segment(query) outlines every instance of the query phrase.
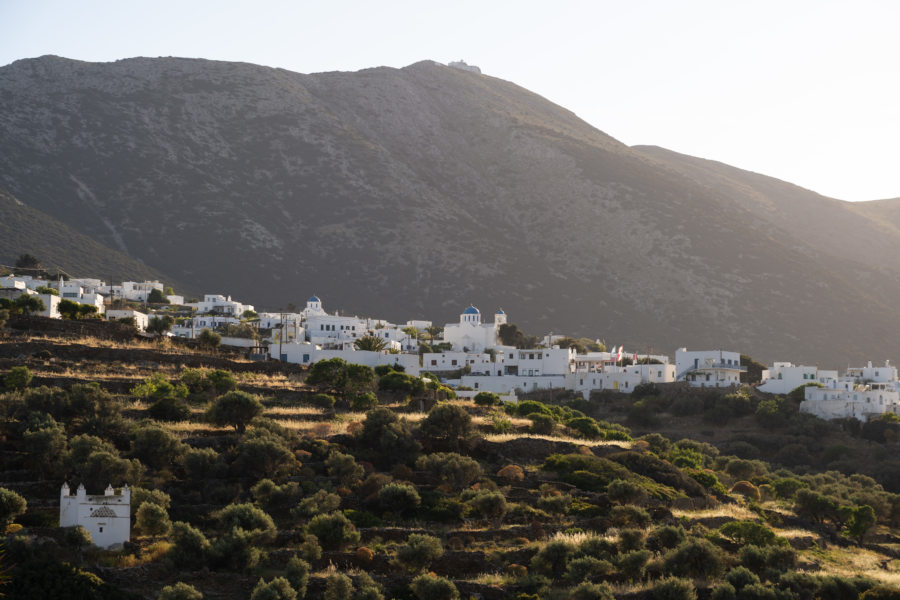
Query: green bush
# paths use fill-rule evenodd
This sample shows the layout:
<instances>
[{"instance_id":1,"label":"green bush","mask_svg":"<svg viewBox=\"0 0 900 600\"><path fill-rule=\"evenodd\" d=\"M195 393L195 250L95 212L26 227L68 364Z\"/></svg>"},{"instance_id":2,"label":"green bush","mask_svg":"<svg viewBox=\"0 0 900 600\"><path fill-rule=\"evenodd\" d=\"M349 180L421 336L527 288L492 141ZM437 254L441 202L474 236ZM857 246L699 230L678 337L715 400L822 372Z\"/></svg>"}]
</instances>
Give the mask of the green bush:
<instances>
[{"instance_id":1,"label":"green bush","mask_svg":"<svg viewBox=\"0 0 900 600\"><path fill-rule=\"evenodd\" d=\"M360 446L366 448L373 454L372 458L376 463L385 468L389 468L396 463L411 464L421 451L421 446L414 438L407 423L400 420L394 411L384 407L380 407L367 412L359 438Z\"/></svg>"},{"instance_id":2,"label":"green bush","mask_svg":"<svg viewBox=\"0 0 900 600\"><path fill-rule=\"evenodd\" d=\"M589 556L583 556L581 557L572 559L567 565L566 578L571 584L578 584L586 581L591 582L596 582L614 573L616 569L614 565L607 560L600 559Z\"/></svg>"},{"instance_id":3,"label":"green bush","mask_svg":"<svg viewBox=\"0 0 900 600\"><path fill-rule=\"evenodd\" d=\"M647 563L652 556L651 552L645 549L635 550L620 555L618 561L618 567L626 579L635 581L643 578Z\"/></svg>"},{"instance_id":4,"label":"green bush","mask_svg":"<svg viewBox=\"0 0 900 600\"><path fill-rule=\"evenodd\" d=\"M333 410L336 400L332 395L324 393L318 393L308 397L308 402L314 406L327 410Z\"/></svg>"},{"instance_id":5,"label":"green bush","mask_svg":"<svg viewBox=\"0 0 900 600\"><path fill-rule=\"evenodd\" d=\"M597 583L584 582L573 588L570 592L568 597L572 600L614 600L615 596L611 587L605 583L595 584Z\"/></svg>"},{"instance_id":6,"label":"green bush","mask_svg":"<svg viewBox=\"0 0 900 600\"><path fill-rule=\"evenodd\" d=\"M365 473L365 469L360 465L356 461L352 455L341 453L333 450L329 455L325 462L327 472L330 477L336 478L339 484L345 486L351 486L359 483Z\"/></svg>"},{"instance_id":7,"label":"green bush","mask_svg":"<svg viewBox=\"0 0 900 600\"><path fill-rule=\"evenodd\" d=\"M179 582L173 585L163 587L156 600L203 600L203 595L192 586L183 582Z\"/></svg>"},{"instance_id":8,"label":"green bush","mask_svg":"<svg viewBox=\"0 0 900 600\"><path fill-rule=\"evenodd\" d=\"M469 485L483 475L483 471L479 463L473 459L453 452L443 453L439 452L421 456L417 459L415 464L417 469L429 472L441 480L457 489L461 489Z\"/></svg>"},{"instance_id":9,"label":"green bush","mask_svg":"<svg viewBox=\"0 0 900 600\"><path fill-rule=\"evenodd\" d=\"M470 500L470 504L474 507L485 520L489 521L492 527L499 528L508 509L505 497L501 492L495 491L481 490Z\"/></svg>"},{"instance_id":10,"label":"green bush","mask_svg":"<svg viewBox=\"0 0 900 600\"><path fill-rule=\"evenodd\" d=\"M191 412L190 408L185 401L177 397L169 396L158 400L151 405L148 409L148 413L152 419L163 421L170 421L170 422L187 420L190 416Z\"/></svg>"},{"instance_id":11,"label":"green bush","mask_svg":"<svg viewBox=\"0 0 900 600\"><path fill-rule=\"evenodd\" d=\"M347 545L358 542L360 537L359 533L346 516L338 512L318 515L309 522L308 529L325 549L332 550L340 549Z\"/></svg>"},{"instance_id":12,"label":"green bush","mask_svg":"<svg viewBox=\"0 0 900 600\"><path fill-rule=\"evenodd\" d=\"M9 390L18 391L24 390L29 385L33 378L32 374L28 368L24 366L17 366L11 368L4 378L3 380L5 388Z\"/></svg>"},{"instance_id":13,"label":"green bush","mask_svg":"<svg viewBox=\"0 0 900 600\"><path fill-rule=\"evenodd\" d=\"M311 568L309 564L298 556L293 556L288 561L285 572L285 576L294 590L296 591L298 598L305 598Z\"/></svg>"},{"instance_id":14,"label":"green bush","mask_svg":"<svg viewBox=\"0 0 900 600\"><path fill-rule=\"evenodd\" d=\"M448 579L431 574L423 574L415 578L410 585L410 589L419 600L459 600L459 595L458 590L452 582Z\"/></svg>"},{"instance_id":15,"label":"green bush","mask_svg":"<svg viewBox=\"0 0 900 600\"><path fill-rule=\"evenodd\" d=\"M267 583L261 578L251 593L250 600L295 600L298 596L297 592L293 588L288 580L282 577L276 577Z\"/></svg>"},{"instance_id":16,"label":"green bush","mask_svg":"<svg viewBox=\"0 0 900 600\"><path fill-rule=\"evenodd\" d=\"M559 579L563 576L567 569L568 563L576 551L576 547L572 543L565 540L552 540L546 544L532 557L531 566L533 570L541 574L549 576L555 579Z\"/></svg>"},{"instance_id":17,"label":"green bush","mask_svg":"<svg viewBox=\"0 0 900 600\"><path fill-rule=\"evenodd\" d=\"M649 593L652 600L696 600L697 596L693 583L687 579L669 577L661 580L654 585Z\"/></svg>"},{"instance_id":18,"label":"green bush","mask_svg":"<svg viewBox=\"0 0 900 600\"><path fill-rule=\"evenodd\" d=\"M532 413L525 416L532 422L529 432L537 434L546 435L552 434L556 427L557 422L552 416L541 413Z\"/></svg>"},{"instance_id":19,"label":"green bush","mask_svg":"<svg viewBox=\"0 0 900 600\"><path fill-rule=\"evenodd\" d=\"M375 408L378 404L378 397L372 392L365 392L357 395L351 400L351 408L355 411L366 411Z\"/></svg>"},{"instance_id":20,"label":"green bush","mask_svg":"<svg viewBox=\"0 0 900 600\"><path fill-rule=\"evenodd\" d=\"M490 406L501 405L502 402L498 394L490 392L478 392L473 399L475 404L479 406Z\"/></svg>"},{"instance_id":21,"label":"green bush","mask_svg":"<svg viewBox=\"0 0 900 600\"><path fill-rule=\"evenodd\" d=\"M261 542L273 541L277 531L273 519L261 509L249 503L231 504L214 513L213 516L217 521L220 530L228 532L237 528L242 530L252 537L254 541Z\"/></svg>"},{"instance_id":22,"label":"green bush","mask_svg":"<svg viewBox=\"0 0 900 600\"><path fill-rule=\"evenodd\" d=\"M422 422L420 428L421 433L434 445L453 450L457 450L464 441L472 435L474 430L471 421L471 417L465 409L457 405L451 404L437 404L429 411L428 415Z\"/></svg>"},{"instance_id":23,"label":"green bush","mask_svg":"<svg viewBox=\"0 0 900 600\"><path fill-rule=\"evenodd\" d=\"M25 513L27 509L27 503L25 498L14 491L4 488L0 488L0 523L7 524L13 522L19 516Z\"/></svg>"},{"instance_id":24,"label":"green bush","mask_svg":"<svg viewBox=\"0 0 900 600\"><path fill-rule=\"evenodd\" d=\"M397 561L404 568L412 573L418 573L425 569L435 560L443 556L444 552L441 542L438 538L432 536L421 534L410 534L407 539L406 543L398 548L397 553Z\"/></svg>"},{"instance_id":25,"label":"green bush","mask_svg":"<svg viewBox=\"0 0 900 600\"><path fill-rule=\"evenodd\" d=\"M389 483L381 488L377 495L378 503L382 510L391 512L401 518L412 514L418 509L421 504L421 498L415 487L409 484L397 483Z\"/></svg>"},{"instance_id":26,"label":"green bush","mask_svg":"<svg viewBox=\"0 0 900 600\"><path fill-rule=\"evenodd\" d=\"M172 525L167 512L165 508L156 504L149 502L144 502L136 512L136 525L145 535L158 536L168 534L171 529Z\"/></svg>"},{"instance_id":27,"label":"green bush","mask_svg":"<svg viewBox=\"0 0 900 600\"><path fill-rule=\"evenodd\" d=\"M690 538L664 556L664 569L667 573L672 575L712 580L720 576L724 569L725 563L725 557L723 551L705 539L699 538Z\"/></svg>"},{"instance_id":28,"label":"green bush","mask_svg":"<svg viewBox=\"0 0 900 600\"><path fill-rule=\"evenodd\" d=\"M218 398L207 411L207 417L210 422L218 426L233 426L238 433L243 434L247 426L252 420L263 412L264 408L258 399L250 394L240 391L231 391Z\"/></svg>"},{"instance_id":29,"label":"green bush","mask_svg":"<svg viewBox=\"0 0 900 600\"><path fill-rule=\"evenodd\" d=\"M333 572L327 577L324 596L325 600L352 600L354 589L351 579L345 574L337 572Z\"/></svg>"},{"instance_id":30,"label":"green bush","mask_svg":"<svg viewBox=\"0 0 900 600\"><path fill-rule=\"evenodd\" d=\"M748 545L764 546L773 545L778 543L778 539L775 533L767 526L753 521L732 521L723 525L719 528L719 532L724 536L743 546ZM735 585L736 589L740 590L739 586Z\"/></svg>"},{"instance_id":31,"label":"green bush","mask_svg":"<svg viewBox=\"0 0 900 600\"><path fill-rule=\"evenodd\" d=\"M180 569L198 569L205 565L210 549L210 543L200 530L184 522L177 521L173 525L169 540L174 544L165 557Z\"/></svg>"}]
</instances>

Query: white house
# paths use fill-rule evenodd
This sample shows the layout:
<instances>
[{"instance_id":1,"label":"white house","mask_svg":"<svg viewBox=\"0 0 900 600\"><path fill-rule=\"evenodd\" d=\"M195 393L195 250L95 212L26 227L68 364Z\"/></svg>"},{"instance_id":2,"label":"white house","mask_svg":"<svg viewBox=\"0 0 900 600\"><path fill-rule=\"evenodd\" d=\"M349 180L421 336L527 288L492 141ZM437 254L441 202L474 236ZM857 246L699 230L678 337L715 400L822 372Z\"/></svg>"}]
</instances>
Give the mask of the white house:
<instances>
[{"instance_id":1,"label":"white house","mask_svg":"<svg viewBox=\"0 0 900 600\"><path fill-rule=\"evenodd\" d=\"M763 371L761 381L758 387L760 391L776 394L786 394L800 386L812 383L828 384L828 382L838 378L838 371L826 370L820 370L814 366L794 365L789 362L775 362L772 368Z\"/></svg>"},{"instance_id":2,"label":"white house","mask_svg":"<svg viewBox=\"0 0 900 600\"><path fill-rule=\"evenodd\" d=\"M502 375L502 363L495 363L491 355L486 353L476 353L454 352L450 351L441 353L423 353L422 358L422 368L426 371L438 373L444 371L455 371L468 366L471 374L490 375L496 370L496 375Z\"/></svg>"},{"instance_id":3,"label":"white house","mask_svg":"<svg viewBox=\"0 0 900 600\"><path fill-rule=\"evenodd\" d=\"M284 362L309 365L324 360L335 358L340 358L349 363L365 365L370 367L399 365L403 367L406 373L417 376L420 372L419 357L415 354L408 354L354 350L350 349L323 349L308 342L296 343L270 344L269 349L270 353Z\"/></svg>"},{"instance_id":4,"label":"white house","mask_svg":"<svg viewBox=\"0 0 900 600\"><path fill-rule=\"evenodd\" d=\"M90 533L94 545L103 548L111 548L119 546L130 540L130 519L131 515L130 490L126 484L118 494L111 486L107 487L103 495L87 495L83 484L78 487L74 495L70 494L69 484L63 483L60 495L60 527L70 527L80 525Z\"/></svg>"},{"instance_id":5,"label":"white house","mask_svg":"<svg viewBox=\"0 0 900 600\"><path fill-rule=\"evenodd\" d=\"M133 318L138 331L146 331L149 321L149 317L147 314L131 309L110 309L106 311L106 316L107 320L112 321L128 318Z\"/></svg>"},{"instance_id":6,"label":"white house","mask_svg":"<svg viewBox=\"0 0 900 600\"><path fill-rule=\"evenodd\" d=\"M472 373L462 376L460 380L460 384L481 391L489 391L500 394L504 394L517 390L525 392L541 389L565 388L568 374L573 372L576 352L573 348L560 349L556 347L551 349L520 349L506 348L495 357L488 374L478 374Z\"/></svg>"},{"instance_id":7,"label":"white house","mask_svg":"<svg viewBox=\"0 0 900 600\"><path fill-rule=\"evenodd\" d=\"M886 413L900 414L900 395L894 383L888 382L857 384L848 380L832 381L829 386L821 388L813 386L805 388L805 398L799 408L801 412L809 413L824 419L831 419L851 417L861 421Z\"/></svg>"},{"instance_id":8,"label":"white house","mask_svg":"<svg viewBox=\"0 0 900 600\"><path fill-rule=\"evenodd\" d=\"M240 318L246 310L253 311L254 306L231 300L230 296L224 296L216 294L205 294L202 301L195 303L188 303L187 306L194 307L199 314L212 314L229 315Z\"/></svg>"},{"instance_id":9,"label":"white house","mask_svg":"<svg viewBox=\"0 0 900 600\"><path fill-rule=\"evenodd\" d=\"M567 379L567 388L581 393L585 399L589 399L591 390L612 390L625 393L632 393L635 387L644 383L670 383L676 380L676 366L666 362L662 363L641 364L622 366L607 364L601 369L590 370L578 368ZM582 359L580 354L576 359Z\"/></svg>"},{"instance_id":10,"label":"white house","mask_svg":"<svg viewBox=\"0 0 900 600\"><path fill-rule=\"evenodd\" d=\"M103 294L116 298L123 298L131 301L146 302L153 289L164 292L164 285L157 280L140 282L126 281L119 286L111 285L104 285L100 287L98 291Z\"/></svg>"},{"instance_id":11,"label":"white house","mask_svg":"<svg viewBox=\"0 0 900 600\"><path fill-rule=\"evenodd\" d=\"M685 348L681 348L676 351L676 378L681 381L688 381L692 387L723 387L738 386L740 382L740 374L747 371L746 367L740 366L740 353L719 350L705 351L689 351Z\"/></svg>"},{"instance_id":12,"label":"white house","mask_svg":"<svg viewBox=\"0 0 900 600\"><path fill-rule=\"evenodd\" d=\"M481 352L499 345L498 335L500 325L507 323L507 314L500 308L495 315L493 323L482 323L480 310L471 304L461 313L459 323L449 323L444 326L443 340L452 345L453 350L476 353Z\"/></svg>"}]
</instances>

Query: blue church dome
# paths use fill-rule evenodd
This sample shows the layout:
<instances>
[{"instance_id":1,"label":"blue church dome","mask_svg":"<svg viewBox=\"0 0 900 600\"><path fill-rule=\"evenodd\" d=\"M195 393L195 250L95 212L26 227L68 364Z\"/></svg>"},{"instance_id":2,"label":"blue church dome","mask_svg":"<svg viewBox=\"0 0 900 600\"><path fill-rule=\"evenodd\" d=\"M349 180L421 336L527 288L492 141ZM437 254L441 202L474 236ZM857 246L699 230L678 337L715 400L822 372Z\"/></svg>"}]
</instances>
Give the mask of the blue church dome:
<instances>
[{"instance_id":1,"label":"blue church dome","mask_svg":"<svg viewBox=\"0 0 900 600\"><path fill-rule=\"evenodd\" d=\"M496 314L499 315L504 315L505 313L502 308L500 310L499 308Z\"/></svg>"},{"instance_id":2,"label":"blue church dome","mask_svg":"<svg viewBox=\"0 0 900 600\"><path fill-rule=\"evenodd\" d=\"M471 315L480 314L480 312L477 308L472 305L469 306L469 307L464 310L463 314L466 315Z\"/></svg>"},{"instance_id":3,"label":"blue church dome","mask_svg":"<svg viewBox=\"0 0 900 600\"><path fill-rule=\"evenodd\" d=\"M309 298L308 302L311 303L316 303L320 302L320 300L317 296L313 295L313 296Z\"/></svg>"}]
</instances>

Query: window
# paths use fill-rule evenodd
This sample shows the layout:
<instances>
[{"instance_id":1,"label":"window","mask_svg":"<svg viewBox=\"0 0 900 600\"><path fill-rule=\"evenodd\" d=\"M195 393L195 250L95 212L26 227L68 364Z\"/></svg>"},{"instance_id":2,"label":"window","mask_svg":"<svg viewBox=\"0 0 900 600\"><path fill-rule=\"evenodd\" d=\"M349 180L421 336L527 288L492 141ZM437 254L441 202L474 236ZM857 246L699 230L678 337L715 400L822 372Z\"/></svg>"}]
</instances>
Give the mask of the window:
<instances>
[{"instance_id":1,"label":"window","mask_svg":"<svg viewBox=\"0 0 900 600\"><path fill-rule=\"evenodd\" d=\"M436 359L432 359L431 361L431 365L434 366L438 365L437 364L437 360Z\"/></svg>"},{"instance_id":2,"label":"window","mask_svg":"<svg viewBox=\"0 0 900 600\"><path fill-rule=\"evenodd\" d=\"M103 533L103 526L99 526L98 528L98 532L101 533Z\"/></svg>"},{"instance_id":3,"label":"window","mask_svg":"<svg viewBox=\"0 0 900 600\"><path fill-rule=\"evenodd\" d=\"M458 360L454 359L450 361L452 366L456 366L457 365L457 361Z\"/></svg>"}]
</instances>

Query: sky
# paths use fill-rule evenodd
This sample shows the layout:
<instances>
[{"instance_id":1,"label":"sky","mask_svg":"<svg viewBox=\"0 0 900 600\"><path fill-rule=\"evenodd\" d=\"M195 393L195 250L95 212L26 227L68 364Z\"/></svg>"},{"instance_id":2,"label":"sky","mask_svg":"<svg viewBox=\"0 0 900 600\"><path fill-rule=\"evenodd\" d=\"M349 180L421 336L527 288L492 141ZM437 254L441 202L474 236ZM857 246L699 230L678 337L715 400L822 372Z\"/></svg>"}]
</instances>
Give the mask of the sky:
<instances>
[{"instance_id":1,"label":"sky","mask_svg":"<svg viewBox=\"0 0 900 600\"><path fill-rule=\"evenodd\" d=\"M460 59L479 66L485 74L514 82L567 108L592 125L627 144L650 144L773 176L837 199L853 201L900 197L900 34L900 1L712 0L477 1L457 0L453 2L344 0L315 1L97 0L0 0L0 65L47 54L101 63L136 56L179 56L254 63L306 73L386 66L399 68L426 59L445 63Z\"/></svg>"}]
</instances>

